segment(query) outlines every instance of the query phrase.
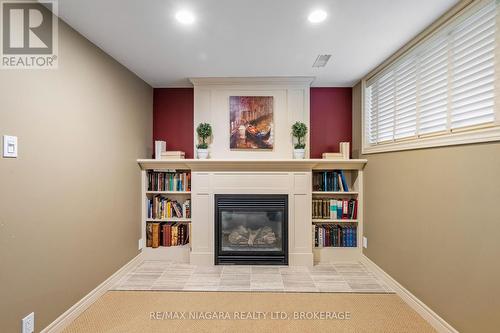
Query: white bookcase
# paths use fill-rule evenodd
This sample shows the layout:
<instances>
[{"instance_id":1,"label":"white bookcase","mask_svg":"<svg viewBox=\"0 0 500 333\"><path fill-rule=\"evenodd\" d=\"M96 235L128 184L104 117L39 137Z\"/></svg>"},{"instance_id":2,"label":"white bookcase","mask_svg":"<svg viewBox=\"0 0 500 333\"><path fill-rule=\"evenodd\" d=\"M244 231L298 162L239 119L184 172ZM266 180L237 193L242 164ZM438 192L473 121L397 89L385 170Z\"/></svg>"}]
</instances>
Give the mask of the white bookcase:
<instances>
[{"instance_id":1,"label":"white bookcase","mask_svg":"<svg viewBox=\"0 0 500 333\"><path fill-rule=\"evenodd\" d=\"M319 199L357 199L357 218L352 220L350 219L328 219L312 218L312 225L331 224L335 224L340 225L349 224L357 226L356 235L356 247L314 247L314 226L312 231L314 263L337 261L358 261L362 253L363 221L363 164L355 168L345 168L341 166L337 167L323 168L317 168L313 169L312 177L314 182L314 174L318 172L340 170L344 173L349 191L345 192L339 191L316 191L312 188L312 200Z\"/></svg>"},{"instance_id":2,"label":"white bookcase","mask_svg":"<svg viewBox=\"0 0 500 333\"><path fill-rule=\"evenodd\" d=\"M358 200L357 220L327 219L320 219L312 218L310 206L304 216L309 216L305 222L311 228L309 234L312 238L312 246L311 250L314 263L337 261L359 261L362 253L363 221L363 170L367 160L333 160L311 159L298 160L288 159L264 160L219 160L215 159L201 160L188 159L184 160L160 160L142 159L137 161L141 167L142 180L141 189L142 213L141 221L142 241L144 258L150 260L170 260L188 263L192 260L191 255L193 238L190 236L190 244L182 246L160 247L156 248L146 247L146 225L149 221L191 223L190 218L153 220L147 217L147 198L159 194L182 202L187 198L193 199L190 192L170 191L148 191L147 170L161 171L174 170L183 170L200 173L223 172L240 172L244 173L267 172L302 172L313 178L314 172L323 171L343 170L347 182L349 186L349 192L326 192L313 190L312 186L307 185L308 190L304 194L308 201L320 198L354 198ZM314 224L330 224L357 223L357 247L328 247L318 248L314 247ZM191 200L193 207L196 200ZM311 243L308 241L307 249ZM209 214L209 208L205 214ZM195 239L194 242L201 241Z\"/></svg>"},{"instance_id":3,"label":"white bookcase","mask_svg":"<svg viewBox=\"0 0 500 333\"><path fill-rule=\"evenodd\" d=\"M148 247L146 246L147 238L146 232L147 227L147 223L156 222L183 223L191 223L191 218L158 218L154 219L148 217L148 213L147 200L154 196L158 195L181 202L191 198L191 191L153 191L148 189L148 171L158 171L165 172L173 169L165 165L165 167L155 168L143 168L141 172L141 189L142 211L141 235L143 246L142 250L146 260L170 260L180 262L189 262L190 244L166 247L162 246L156 248ZM176 171L191 171L188 169L176 169Z\"/></svg>"}]
</instances>

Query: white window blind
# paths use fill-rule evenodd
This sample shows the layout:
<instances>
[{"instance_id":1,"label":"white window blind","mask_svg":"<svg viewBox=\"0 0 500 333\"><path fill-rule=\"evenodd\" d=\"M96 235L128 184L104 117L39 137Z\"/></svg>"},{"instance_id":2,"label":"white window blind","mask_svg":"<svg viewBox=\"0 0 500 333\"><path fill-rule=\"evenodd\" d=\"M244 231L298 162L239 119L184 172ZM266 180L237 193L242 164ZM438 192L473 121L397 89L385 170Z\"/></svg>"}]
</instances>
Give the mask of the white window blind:
<instances>
[{"instance_id":1,"label":"white window blind","mask_svg":"<svg viewBox=\"0 0 500 333\"><path fill-rule=\"evenodd\" d=\"M495 61L497 25L497 5L495 0L481 2L442 27L430 38L414 48L367 82L365 88L364 124L365 148L389 143L406 142L410 140L418 140L431 134L438 135L452 134L454 131L475 128L479 125L495 124Z\"/></svg>"}]
</instances>

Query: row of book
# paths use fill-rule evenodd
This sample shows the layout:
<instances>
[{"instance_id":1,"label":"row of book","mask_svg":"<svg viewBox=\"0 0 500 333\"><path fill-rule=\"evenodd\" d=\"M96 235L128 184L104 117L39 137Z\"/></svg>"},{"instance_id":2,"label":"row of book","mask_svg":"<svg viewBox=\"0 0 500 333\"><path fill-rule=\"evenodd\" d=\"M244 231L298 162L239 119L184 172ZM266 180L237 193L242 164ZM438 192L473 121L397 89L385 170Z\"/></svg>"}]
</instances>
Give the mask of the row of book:
<instances>
[{"instance_id":1,"label":"row of book","mask_svg":"<svg viewBox=\"0 0 500 333\"><path fill-rule=\"evenodd\" d=\"M348 225L328 224L320 225L316 224L314 227L314 241L315 247L357 247L357 225Z\"/></svg>"},{"instance_id":2,"label":"row of book","mask_svg":"<svg viewBox=\"0 0 500 333\"><path fill-rule=\"evenodd\" d=\"M334 170L332 171L321 171L313 173L313 191L325 191L348 192L349 188L343 170Z\"/></svg>"},{"instance_id":3,"label":"row of book","mask_svg":"<svg viewBox=\"0 0 500 333\"><path fill-rule=\"evenodd\" d=\"M147 175L148 179L148 191L191 191L191 172L178 172L148 171Z\"/></svg>"},{"instance_id":4,"label":"row of book","mask_svg":"<svg viewBox=\"0 0 500 333\"><path fill-rule=\"evenodd\" d=\"M156 248L160 246L168 247L173 246L185 245L189 243L190 225L186 223L158 223L147 223L147 228L146 232L147 236L146 246L149 247Z\"/></svg>"},{"instance_id":5,"label":"row of book","mask_svg":"<svg viewBox=\"0 0 500 333\"><path fill-rule=\"evenodd\" d=\"M191 203L190 199L185 200L182 204L176 200L172 200L168 198L164 197L160 195L156 195L151 198L147 198L147 217L151 219L180 218L191 218Z\"/></svg>"},{"instance_id":6,"label":"row of book","mask_svg":"<svg viewBox=\"0 0 500 333\"><path fill-rule=\"evenodd\" d=\"M349 219L353 220L357 219L358 203L357 199L333 199L328 198L324 199L312 199L312 219Z\"/></svg>"}]
</instances>

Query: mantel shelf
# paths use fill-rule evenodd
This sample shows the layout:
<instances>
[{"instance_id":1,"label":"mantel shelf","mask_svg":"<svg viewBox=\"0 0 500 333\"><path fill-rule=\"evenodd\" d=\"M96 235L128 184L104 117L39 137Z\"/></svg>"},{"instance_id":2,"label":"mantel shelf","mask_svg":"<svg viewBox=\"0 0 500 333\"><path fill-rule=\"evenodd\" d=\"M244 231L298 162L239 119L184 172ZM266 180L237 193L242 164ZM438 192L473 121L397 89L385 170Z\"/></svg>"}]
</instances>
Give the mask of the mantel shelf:
<instances>
[{"instance_id":1,"label":"mantel shelf","mask_svg":"<svg viewBox=\"0 0 500 333\"><path fill-rule=\"evenodd\" d=\"M138 159L137 161L142 169L156 169L160 170L169 169L189 169L193 171L306 171L328 169L362 170L367 162L366 159L332 160L330 159L262 159L258 160L244 159L204 159L206 160L194 159L164 160L147 159Z\"/></svg>"}]
</instances>

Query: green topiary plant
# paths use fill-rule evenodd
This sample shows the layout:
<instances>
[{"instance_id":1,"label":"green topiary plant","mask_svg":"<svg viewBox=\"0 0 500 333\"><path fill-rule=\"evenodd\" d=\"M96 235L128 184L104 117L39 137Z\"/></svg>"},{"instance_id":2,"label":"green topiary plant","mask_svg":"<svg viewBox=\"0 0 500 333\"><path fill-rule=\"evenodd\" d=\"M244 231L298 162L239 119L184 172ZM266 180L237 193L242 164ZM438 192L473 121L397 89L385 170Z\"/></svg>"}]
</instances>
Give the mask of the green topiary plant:
<instances>
[{"instance_id":1,"label":"green topiary plant","mask_svg":"<svg viewBox=\"0 0 500 333\"><path fill-rule=\"evenodd\" d=\"M201 138L202 142L196 145L198 146L195 146L199 149L206 149L208 148L208 144L205 139L209 138L212 134L212 128L210 124L206 123L200 123L197 128L197 133L199 138Z\"/></svg>"},{"instance_id":2,"label":"green topiary plant","mask_svg":"<svg viewBox=\"0 0 500 333\"><path fill-rule=\"evenodd\" d=\"M308 130L306 125L304 123L300 122L295 122L292 127L292 134L296 139L297 137L297 142L295 145L295 149L304 149L305 147L305 143L302 143L302 139L306 136Z\"/></svg>"}]
</instances>

